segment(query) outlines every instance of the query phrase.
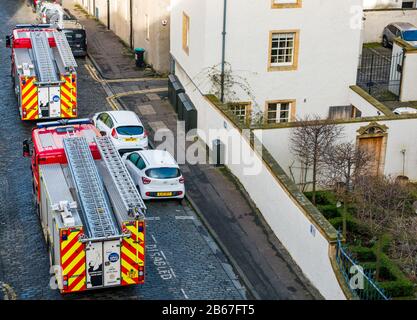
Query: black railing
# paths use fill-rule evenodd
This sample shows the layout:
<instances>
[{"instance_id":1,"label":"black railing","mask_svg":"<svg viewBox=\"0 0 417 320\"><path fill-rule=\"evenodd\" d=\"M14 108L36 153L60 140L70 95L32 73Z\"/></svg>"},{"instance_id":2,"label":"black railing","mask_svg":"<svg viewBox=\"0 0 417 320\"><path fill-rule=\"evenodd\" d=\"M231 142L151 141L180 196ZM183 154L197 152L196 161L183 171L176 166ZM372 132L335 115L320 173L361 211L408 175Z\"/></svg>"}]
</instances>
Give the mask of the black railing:
<instances>
[{"instance_id":1,"label":"black railing","mask_svg":"<svg viewBox=\"0 0 417 320\"><path fill-rule=\"evenodd\" d=\"M343 276L347 286L355 299L364 300L389 300L383 289L378 286L374 280L371 271L366 270L357 263L351 256L341 242L339 238L338 240L336 250L336 260L339 268Z\"/></svg>"},{"instance_id":2,"label":"black railing","mask_svg":"<svg viewBox=\"0 0 417 320\"><path fill-rule=\"evenodd\" d=\"M361 87L373 96L382 101L391 100L397 100L400 92L403 57L403 53L393 54L389 53L385 54L368 50L363 52L360 58L359 63L357 77L357 85Z\"/></svg>"}]
</instances>

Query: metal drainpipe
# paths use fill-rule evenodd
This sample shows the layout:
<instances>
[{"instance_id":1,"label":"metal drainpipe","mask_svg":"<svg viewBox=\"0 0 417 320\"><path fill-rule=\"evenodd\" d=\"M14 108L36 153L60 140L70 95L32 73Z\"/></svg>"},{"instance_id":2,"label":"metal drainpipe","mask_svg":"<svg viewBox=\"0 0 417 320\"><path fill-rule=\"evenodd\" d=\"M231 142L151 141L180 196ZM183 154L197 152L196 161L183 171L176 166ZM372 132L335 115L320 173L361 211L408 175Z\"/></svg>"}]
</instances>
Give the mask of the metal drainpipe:
<instances>
[{"instance_id":1,"label":"metal drainpipe","mask_svg":"<svg viewBox=\"0 0 417 320\"><path fill-rule=\"evenodd\" d=\"M227 12L227 0L224 0L224 4L223 21L222 43L222 53L221 72L221 102L224 103L224 96L225 68L225 56L226 36L226 32Z\"/></svg>"},{"instance_id":2,"label":"metal drainpipe","mask_svg":"<svg viewBox=\"0 0 417 320\"><path fill-rule=\"evenodd\" d=\"M130 0L130 46L132 50L134 45L133 40L133 5L132 0Z\"/></svg>"},{"instance_id":3,"label":"metal drainpipe","mask_svg":"<svg viewBox=\"0 0 417 320\"><path fill-rule=\"evenodd\" d=\"M107 0L107 29L110 30L110 0Z\"/></svg>"}]
</instances>

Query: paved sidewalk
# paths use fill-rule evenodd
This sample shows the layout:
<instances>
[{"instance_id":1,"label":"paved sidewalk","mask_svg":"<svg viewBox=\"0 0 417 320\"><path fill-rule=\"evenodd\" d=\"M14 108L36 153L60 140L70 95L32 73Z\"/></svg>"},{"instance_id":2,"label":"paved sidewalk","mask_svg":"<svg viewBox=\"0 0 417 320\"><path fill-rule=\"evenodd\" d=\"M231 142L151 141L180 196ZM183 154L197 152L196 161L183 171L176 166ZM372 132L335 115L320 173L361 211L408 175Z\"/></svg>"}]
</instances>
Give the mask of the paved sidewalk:
<instances>
[{"instance_id":1,"label":"paved sidewalk","mask_svg":"<svg viewBox=\"0 0 417 320\"><path fill-rule=\"evenodd\" d=\"M207 225L235 267L250 291L254 294L253 298L268 299L323 299L317 291L302 274L300 270L250 201L249 197L232 175L225 169L216 168L210 165L187 165L181 166L186 180L187 194L190 201ZM119 39L109 32L101 35L100 27L94 20L88 19L81 21L86 24L90 34L100 34L101 37L89 42L90 53L104 74L108 78L124 78L132 76L133 72L131 66L134 60L125 56L117 58L114 48L118 46ZM119 99L126 108L138 113L150 132L162 127L166 127L176 134L177 120L176 115L167 100L166 93L157 94L139 94ZM108 59L102 58L108 54L112 56L111 60L117 61L117 68L108 68Z\"/></svg>"},{"instance_id":2,"label":"paved sidewalk","mask_svg":"<svg viewBox=\"0 0 417 320\"><path fill-rule=\"evenodd\" d=\"M102 77L106 79L136 78L141 77L148 77L154 75L150 69L142 70L135 66L134 56L130 49L125 46L117 36L104 25L94 18L88 18L87 14L81 10L77 8L72 0L70 0L65 2L65 7L69 9L74 16L78 19L80 23L84 25L87 33L88 49L89 54L93 56L99 66Z\"/></svg>"}]
</instances>

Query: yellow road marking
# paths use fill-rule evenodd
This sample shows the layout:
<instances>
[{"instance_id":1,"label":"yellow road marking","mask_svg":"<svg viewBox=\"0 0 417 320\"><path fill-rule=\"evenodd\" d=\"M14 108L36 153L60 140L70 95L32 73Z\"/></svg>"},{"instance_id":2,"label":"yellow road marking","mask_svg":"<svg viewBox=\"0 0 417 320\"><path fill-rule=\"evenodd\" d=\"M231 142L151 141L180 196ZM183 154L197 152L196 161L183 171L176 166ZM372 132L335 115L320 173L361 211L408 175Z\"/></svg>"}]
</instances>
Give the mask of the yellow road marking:
<instances>
[{"instance_id":1,"label":"yellow road marking","mask_svg":"<svg viewBox=\"0 0 417 320\"><path fill-rule=\"evenodd\" d=\"M88 64L86 64L85 67L93 79L98 82L112 83L125 82L140 82L151 81L156 80L154 81L163 80L168 80L168 78L162 77L151 77L137 78L117 79L113 79L109 80L103 79L97 74L97 70L95 68Z\"/></svg>"}]
</instances>

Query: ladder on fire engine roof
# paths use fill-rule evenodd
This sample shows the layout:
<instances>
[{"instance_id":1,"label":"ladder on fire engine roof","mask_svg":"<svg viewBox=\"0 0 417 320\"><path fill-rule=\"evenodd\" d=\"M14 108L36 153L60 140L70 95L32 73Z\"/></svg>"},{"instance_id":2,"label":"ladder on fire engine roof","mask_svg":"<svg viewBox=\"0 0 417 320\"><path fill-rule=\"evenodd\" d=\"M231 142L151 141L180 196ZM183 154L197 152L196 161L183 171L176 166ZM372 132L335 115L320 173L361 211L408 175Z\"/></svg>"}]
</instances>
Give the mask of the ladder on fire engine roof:
<instances>
[{"instance_id":1,"label":"ladder on fire engine roof","mask_svg":"<svg viewBox=\"0 0 417 320\"><path fill-rule=\"evenodd\" d=\"M65 153L68 161L68 165L80 202L83 214L91 237L99 238L117 236L118 230L110 208L109 203L104 190L103 183L100 177L88 144L85 137L77 137L71 136L63 139Z\"/></svg>"},{"instance_id":2,"label":"ladder on fire engine roof","mask_svg":"<svg viewBox=\"0 0 417 320\"><path fill-rule=\"evenodd\" d=\"M35 32L30 32L30 36L32 45L32 50L34 57L34 61L37 69L39 73L39 82L57 82L59 81L55 67L54 60L52 56L52 52L48 40L47 33L40 31L33 31Z\"/></svg>"},{"instance_id":3,"label":"ladder on fire engine roof","mask_svg":"<svg viewBox=\"0 0 417 320\"><path fill-rule=\"evenodd\" d=\"M119 193L125 208L129 216L134 217L144 216L146 212L146 207L125 165L122 160L118 151L109 137L105 136L101 137L94 137L103 160L104 161L112 179Z\"/></svg>"},{"instance_id":4,"label":"ladder on fire engine roof","mask_svg":"<svg viewBox=\"0 0 417 320\"><path fill-rule=\"evenodd\" d=\"M77 67L77 64L73 55L70 47L66 37L63 32L58 31L54 31L53 33L58 51L61 57L63 64L66 69L75 68Z\"/></svg>"}]
</instances>

